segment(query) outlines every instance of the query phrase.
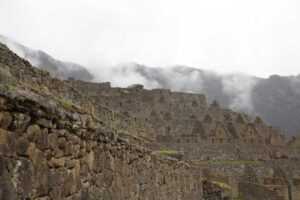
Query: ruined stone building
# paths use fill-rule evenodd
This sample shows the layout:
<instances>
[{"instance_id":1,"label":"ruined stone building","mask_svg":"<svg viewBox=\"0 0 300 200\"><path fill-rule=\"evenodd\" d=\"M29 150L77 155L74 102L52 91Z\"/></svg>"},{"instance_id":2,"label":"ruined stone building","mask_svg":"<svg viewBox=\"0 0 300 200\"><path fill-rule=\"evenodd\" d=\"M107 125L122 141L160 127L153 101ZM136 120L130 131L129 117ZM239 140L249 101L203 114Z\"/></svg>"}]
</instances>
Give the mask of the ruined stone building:
<instances>
[{"instance_id":1,"label":"ruined stone building","mask_svg":"<svg viewBox=\"0 0 300 200\"><path fill-rule=\"evenodd\" d=\"M181 93L161 89L145 90L140 84L127 88L112 88L109 83L94 83L72 80L63 81L52 77L46 72L35 68L0 44L0 200L11 200L30 199L35 200L155 200L223 200L229 199L258 200L300 200L300 168L298 139L288 140L276 129L266 124L258 117L254 118L245 114L221 108L216 101L209 105L204 95Z\"/></svg>"}]
</instances>

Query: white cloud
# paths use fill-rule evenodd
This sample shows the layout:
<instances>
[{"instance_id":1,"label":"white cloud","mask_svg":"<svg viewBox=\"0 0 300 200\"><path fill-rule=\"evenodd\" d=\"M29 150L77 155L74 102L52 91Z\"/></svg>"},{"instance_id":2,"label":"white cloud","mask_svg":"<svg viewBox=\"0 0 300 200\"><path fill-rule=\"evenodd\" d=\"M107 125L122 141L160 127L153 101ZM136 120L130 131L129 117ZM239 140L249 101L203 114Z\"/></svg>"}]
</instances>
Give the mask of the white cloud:
<instances>
[{"instance_id":1,"label":"white cloud","mask_svg":"<svg viewBox=\"0 0 300 200\"><path fill-rule=\"evenodd\" d=\"M252 92L255 86L258 82L258 80L256 80L252 77L242 74L234 74L232 75L222 76L222 84L224 93L232 98L229 107L234 110L241 110L248 113L253 113L254 111L252 99Z\"/></svg>"},{"instance_id":2,"label":"white cloud","mask_svg":"<svg viewBox=\"0 0 300 200\"><path fill-rule=\"evenodd\" d=\"M13 38L28 46L46 51L58 58L78 62L85 65L108 65L134 61L154 66L163 66L177 64L182 64L224 72L238 71L263 76L275 73L284 74L293 74L300 73L300 25L300 2L296 0L254 0L250 1L240 0L213 0L209 1L199 0L151 0L112 0L108 1L100 0L0 0L0 33Z\"/></svg>"}]
</instances>

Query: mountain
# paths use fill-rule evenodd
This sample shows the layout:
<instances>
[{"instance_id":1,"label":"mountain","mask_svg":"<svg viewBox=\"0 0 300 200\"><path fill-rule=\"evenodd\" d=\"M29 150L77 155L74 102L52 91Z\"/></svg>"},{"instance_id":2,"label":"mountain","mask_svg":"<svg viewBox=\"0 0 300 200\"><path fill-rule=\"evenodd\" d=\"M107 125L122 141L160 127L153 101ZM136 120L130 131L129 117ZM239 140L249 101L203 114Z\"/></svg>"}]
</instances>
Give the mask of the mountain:
<instances>
[{"instance_id":1,"label":"mountain","mask_svg":"<svg viewBox=\"0 0 300 200\"><path fill-rule=\"evenodd\" d=\"M29 61L32 65L50 72L52 76L64 79L70 78L87 81L96 80L100 82L107 81L111 82L113 86L124 87L134 84L143 84L147 89L160 88L170 89L174 91L205 94L210 102L217 100L221 106L226 107L241 112L247 113L254 117L257 115L262 117L269 124L280 129L290 135L297 134L300 130L299 115L300 117L300 76L282 76L274 75L267 78L261 78L243 74L219 74L215 72L184 66L175 66L166 68L154 67L150 67L134 63L118 64L120 65L107 69L101 69L101 73L97 77L93 77L89 71L82 66L74 63L60 61L54 58L42 51L33 50L9 39L0 35L0 40L7 45L10 49L23 58Z\"/></svg>"},{"instance_id":2,"label":"mountain","mask_svg":"<svg viewBox=\"0 0 300 200\"><path fill-rule=\"evenodd\" d=\"M222 106L230 108L236 111L244 112L253 116L258 115L262 117L267 122L273 126L277 127L290 134L296 134L300 129L299 117L300 115L300 76L284 76L274 75L267 78L260 78L243 74L219 74L214 72L183 66L177 66L166 68L155 68L133 63L120 65L113 69L112 78L101 77L101 80L111 81L114 86L121 86L120 83L134 84L136 79L147 88L164 88L176 91L205 94L210 102L217 100ZM126 77L137 77L131 80Z\"/></svg>"},{"instance_id":3,"label":"mountain","mask_svg":"<svg viewBox=\"0 0 300 200\"><path fill-rule=\"evenodd\" d=\"M32 65L44 70L48 71L54 77L62 79L66 79L73 78L73 79L89 81L93 79L93 77L89 71L82 66L78 64L70 62L61 61L54 58L48 54L43 51L39 50L34 50L16 42L4 36L0 36L0 42L5 44L14 52L19 56L29 61Z\"/></svg>"}]
</instances>

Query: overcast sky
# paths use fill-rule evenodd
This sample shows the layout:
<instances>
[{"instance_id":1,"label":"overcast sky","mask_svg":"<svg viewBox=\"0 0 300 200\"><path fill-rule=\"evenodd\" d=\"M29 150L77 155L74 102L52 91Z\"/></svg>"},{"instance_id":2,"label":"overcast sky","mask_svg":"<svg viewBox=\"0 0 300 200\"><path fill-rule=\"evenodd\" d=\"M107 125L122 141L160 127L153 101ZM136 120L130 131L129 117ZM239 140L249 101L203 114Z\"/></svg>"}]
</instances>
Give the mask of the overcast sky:
<instances>
[{"instance_id":1,"label":"overcast sky","mask_svg":"<svg viewBox=\"0 0 300 200\"><path fill-rule=\"evenodd\" d=\"M0 34L10 37L30 47L43 50L60 59L77 62L87 66L96 65L113 65L125 62L137 62L152 66L166 66L180 64L222 72L242 72L259 76L266 76L275 73L285 75L296 74L300 73L300 0L294 0L156 0L20 0L0 0Z\"/></svg>"}]
</instances>

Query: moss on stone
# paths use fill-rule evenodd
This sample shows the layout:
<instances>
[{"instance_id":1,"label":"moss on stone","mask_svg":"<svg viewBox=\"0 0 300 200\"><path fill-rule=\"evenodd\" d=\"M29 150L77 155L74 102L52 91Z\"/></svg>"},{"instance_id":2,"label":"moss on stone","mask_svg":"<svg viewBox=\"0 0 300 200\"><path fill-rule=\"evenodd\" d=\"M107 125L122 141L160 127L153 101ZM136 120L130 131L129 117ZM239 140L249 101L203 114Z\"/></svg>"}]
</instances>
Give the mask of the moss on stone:
<instances>
[{"instance_id":1,"label":"moss on stone","mask_svg":"<svg viewBox=\"0 0 300 200\"><path fill-rule=\"evenodd\" d=\"M12 92L16 91L17 87L16 84L0 84L0 89L5 91Z\"/></svg>"}]
</instances>

